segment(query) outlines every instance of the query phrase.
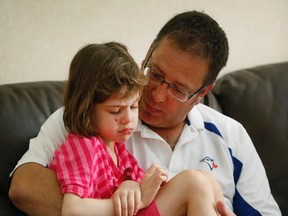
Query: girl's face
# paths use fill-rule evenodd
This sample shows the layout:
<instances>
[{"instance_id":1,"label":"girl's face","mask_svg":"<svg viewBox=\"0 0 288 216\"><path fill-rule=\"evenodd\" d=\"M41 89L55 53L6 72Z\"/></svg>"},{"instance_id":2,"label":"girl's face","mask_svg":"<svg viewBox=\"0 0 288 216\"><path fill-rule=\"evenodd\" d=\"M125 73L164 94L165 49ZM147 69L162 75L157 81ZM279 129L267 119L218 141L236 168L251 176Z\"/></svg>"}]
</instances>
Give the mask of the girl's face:
<instances>
[{"instance_id":1,"label":"girl's face","mask_svg":"<svg viewBox=\"0 0 288 216\"><path fill-rule=\"evenodd\" d=\"M96 104L94 107L94 125L96 129L98 135L102 138L104 142L108 145L113 142L122 142L127 140L131 136L135 129L137 125L138 121L138 108L139 94L130 97L122 98L119 96L112 96L107 100L101 103Z\"/></svg>"}]
</instances>

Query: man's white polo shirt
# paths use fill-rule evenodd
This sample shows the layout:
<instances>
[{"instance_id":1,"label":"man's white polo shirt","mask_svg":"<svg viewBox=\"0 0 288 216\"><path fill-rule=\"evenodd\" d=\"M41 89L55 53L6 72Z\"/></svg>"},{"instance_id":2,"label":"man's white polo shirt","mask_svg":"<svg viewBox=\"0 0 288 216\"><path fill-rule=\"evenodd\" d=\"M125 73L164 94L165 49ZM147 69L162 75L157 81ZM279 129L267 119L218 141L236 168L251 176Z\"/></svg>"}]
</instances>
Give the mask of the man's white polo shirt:
<instances>
[{"instance_id":1,"label":"man's white polo shirt","mask_svg":"<svg viewBox=\"0 0 288 216\"><path fill-rule=\"evenodd\" d=\"M274 216L281 215L279 208L271 194L269 185L263 165L245 129L236 121L204 105L200 104L194 107L187 118L187 122L173 152L170 147L162 138L152 131L140 121L135 132L127 143L127 148L137 159L141 167L145 170L153 163L166 167L169 173L169 178L186 169L199 169L209 171L219 182L224 192L225 200L226 205L238 215L269 215ZM17 164L16 168L25 163L32 162L38 163L47 166L51 163L54 153L66 139L67 135L62 118L63 114L63 108L60 108L50 116L40 130L39 134L34 138L30 140L29 148Z\"/></svg>"}]
</instances>

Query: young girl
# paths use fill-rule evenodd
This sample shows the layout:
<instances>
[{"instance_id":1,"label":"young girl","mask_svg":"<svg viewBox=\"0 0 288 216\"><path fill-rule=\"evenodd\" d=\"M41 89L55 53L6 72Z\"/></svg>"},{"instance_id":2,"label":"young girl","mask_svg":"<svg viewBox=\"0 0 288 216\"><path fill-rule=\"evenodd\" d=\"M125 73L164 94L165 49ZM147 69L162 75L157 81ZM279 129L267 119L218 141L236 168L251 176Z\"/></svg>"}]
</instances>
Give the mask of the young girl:
<instances>
[{"instance_id":1,"label":"young girl","mask_svg":"<svg viewBox=\"0 0 288 216\"><path fill-rule=\"evenodd\" d=\"M147 215L151 216L162 215L217 215L213 204L222 197L222 192L216 181L208 174L198 171L184 171L166 183L167 179L166 171L154 164L144 173L133 156L126 150L124 142L130 137L137 126L138 118L138 103L142 90L148 81L123 45L115 42L101 44L91 44L81 49L75 56L72 61L64 98L64 113L63 117L65 126L69 133L67 140L55 153L54 159L51 165L51 169L56 170L64 196L62 210L62 215L102 215L106 216L113 215Z\"/></svg>"}]
</instances>

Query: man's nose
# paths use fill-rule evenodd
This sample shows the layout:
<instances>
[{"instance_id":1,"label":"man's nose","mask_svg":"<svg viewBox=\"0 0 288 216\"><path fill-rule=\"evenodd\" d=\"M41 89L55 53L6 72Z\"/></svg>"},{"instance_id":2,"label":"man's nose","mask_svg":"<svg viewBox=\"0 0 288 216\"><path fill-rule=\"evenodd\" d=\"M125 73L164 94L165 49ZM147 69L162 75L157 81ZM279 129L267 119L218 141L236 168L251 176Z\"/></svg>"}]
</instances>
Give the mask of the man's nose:
<instances>
[{"instance_id":1,"label":"man's nose","mask_svg":"<svg viewBox=\"0 0 288 216\"><path fill-rule=\"evenodd\" d=\"M168 92L167 93L168 84L164 82L162 84L155 86L155 87L152 92L153 100L156 102L164 102L166 99Z\"/></svg>"}]
</instances>

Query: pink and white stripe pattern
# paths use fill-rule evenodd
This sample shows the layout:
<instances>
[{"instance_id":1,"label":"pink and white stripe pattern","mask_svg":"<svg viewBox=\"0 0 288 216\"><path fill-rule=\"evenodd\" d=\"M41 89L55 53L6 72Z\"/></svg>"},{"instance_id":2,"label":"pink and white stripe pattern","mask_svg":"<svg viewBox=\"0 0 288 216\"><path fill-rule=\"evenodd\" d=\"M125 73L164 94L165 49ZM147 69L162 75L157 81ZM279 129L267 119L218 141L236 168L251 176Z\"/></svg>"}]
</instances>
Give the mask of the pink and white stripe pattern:
<instances>
[{"instance_id":1,"label":"pink and white stripe pattern","mask_svg":"<svg viewBox=\"0 0 288 216\"><path fill-rule=\"evenodd\" d=\"M116 143L114 147L118 162L117 166L112 159L104 142L98 137L87 138L69 134L66 142L62 144L60 148L55 153L54 159L50 167L51 169L56 170L58 179L60 181L63 193L73 193L81 197L92 198L110 198L115 190L124 180L129 179L140 182L143 176L143 170L139 167L135 158L127 151L124 143Z\"/></svg>"}]
</instances>

